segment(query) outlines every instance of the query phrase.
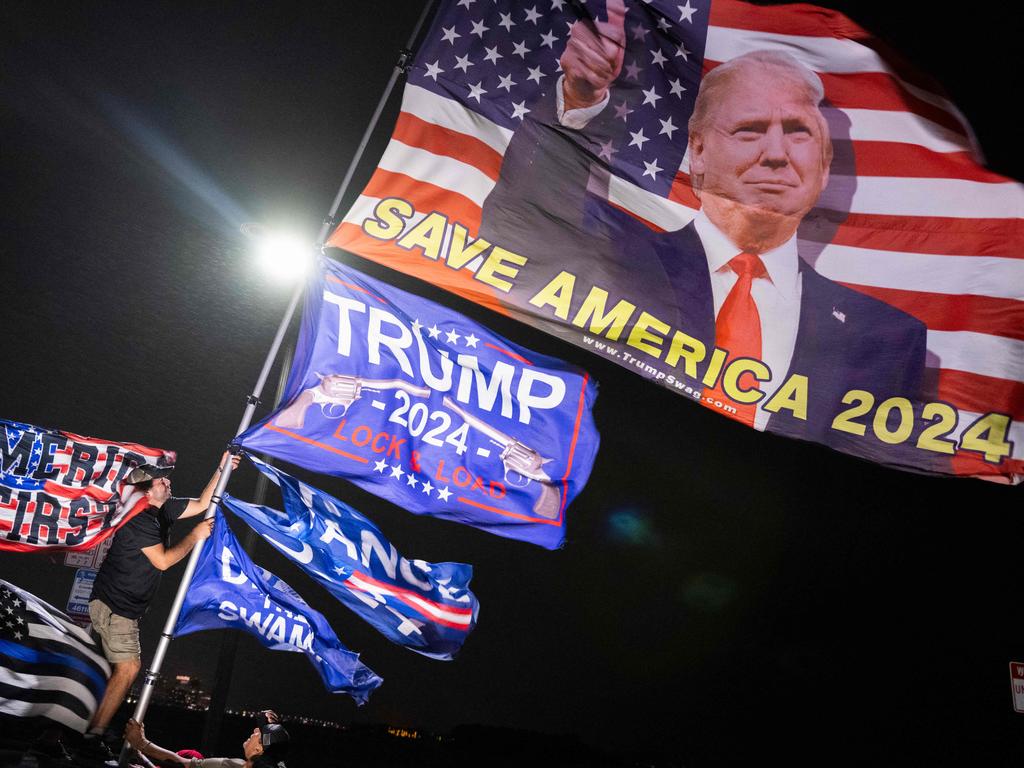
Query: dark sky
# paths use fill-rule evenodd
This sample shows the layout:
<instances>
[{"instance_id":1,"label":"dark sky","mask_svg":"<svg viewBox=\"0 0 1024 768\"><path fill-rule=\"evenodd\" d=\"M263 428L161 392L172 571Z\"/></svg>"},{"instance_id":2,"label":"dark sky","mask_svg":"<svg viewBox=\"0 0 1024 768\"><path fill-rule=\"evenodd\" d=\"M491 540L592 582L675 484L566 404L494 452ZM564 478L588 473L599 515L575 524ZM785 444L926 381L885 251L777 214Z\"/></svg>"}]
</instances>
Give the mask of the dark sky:
<instances>
[{"instance_id":1,"label":"dark sky","mask_svg":"<svg viewBox=\"0 0 1024 768\"><path fill-rule=\"evenodd\" d=\"M901 473L735 425L598 358L376 266L366 271L462 310L517 342L586 367L602 385L595 413L603 442L589 485L569 510L567 547L554 553L454 524L415 516L330 477L314 481L373 518L407 557L472 562L481 618L457 662L437 662L391 645L265 544L256 545L255 560L287 580L328 617L341 639L386 680L365 708L326 693L304 657L266 652L246 636L240 643L230 701L343 721L380 721L444 731L464 722L578 735L590 743L675 756L690 765L729 765L748 755L829 762L858 755L879 762L1002 764L1024 756L1024 716L1012 712L1007 664L1024 658L1020 573L1024 530L1020 489ZM315 3L5 3L0 13L3 103L0 160L3 375L0 384L0 416L112 439L178 450L177 493L197 494L234 429L288 296L254 270L236 224L247 219L287 225L313 237L421 6L415 1ZM934 2L835 2L943 82L972 122L994 169L1021 179L1020 121L1008 114L1019 94L1021 14L1013 4L973 3L942 12ZM0 576L63 606L74 573L59 556L2 554ZM207 633L173 642L165 670L210 676L219 635ZM151 654L182 566L168 574L143 630L144 649ZM356 195L385 144L398 105L393 99L350 193ZM234 495L251 497L255 475L247 468L231 482Z\"/></svg>"}]
</instances>

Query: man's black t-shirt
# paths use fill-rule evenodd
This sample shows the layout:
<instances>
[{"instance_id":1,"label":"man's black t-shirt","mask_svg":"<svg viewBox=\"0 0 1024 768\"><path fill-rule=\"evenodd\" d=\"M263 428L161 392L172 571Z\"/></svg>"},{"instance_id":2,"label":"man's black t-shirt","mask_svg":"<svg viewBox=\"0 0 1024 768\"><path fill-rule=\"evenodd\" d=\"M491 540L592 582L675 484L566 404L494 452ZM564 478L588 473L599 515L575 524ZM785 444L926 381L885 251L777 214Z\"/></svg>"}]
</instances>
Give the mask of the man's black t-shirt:
<instances>
[{"instance_id":1,"label":"man's black t-shirt","mask_svg":"<svg viewBox=\"0 0 1024 768\"><path fill-rule=\"evenodd\" d=\"M148 507L129 521L115 534L112 545L98 573L93 587L92 598L102 600L114 614L131 619L139 619L146 611L159 586L161 571L155 568L141 549L161 543L168 548L170 528L187 507L189 499L171 497L160 508Z\"/></svg>"}]
</instances>

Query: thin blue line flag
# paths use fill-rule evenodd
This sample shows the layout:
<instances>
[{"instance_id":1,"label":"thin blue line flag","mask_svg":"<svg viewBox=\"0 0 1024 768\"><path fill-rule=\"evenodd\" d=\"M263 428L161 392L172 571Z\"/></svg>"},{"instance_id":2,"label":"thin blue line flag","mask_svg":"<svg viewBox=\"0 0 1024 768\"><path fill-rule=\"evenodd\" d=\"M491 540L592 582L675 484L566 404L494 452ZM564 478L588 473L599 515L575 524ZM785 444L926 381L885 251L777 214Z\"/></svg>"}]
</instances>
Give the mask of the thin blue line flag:
<instances>
[{"instance_id":1,"label":"thin blue line flag","mask_svg":"<svg viewBox=\"0 0 1024 768\"><path fill-rule=\"evenodd\" d=\"M73 623L70 617L40 599L0 578L0 733L19 727L12 720L41 718L58 723L81 733L85 732L106 689L110 668L90 634Z\"/></svg>"},{"instance_id":2,"label":"thin blue line flag","mask_svg":"<svg viewBox=\"0 0 1024 768\"><path fill-rule=\"evenodd\" d=\"M343 502L247 454L255 467L281 488L285 512L248 503L225 494L223 503L284 555L294 561L340 601L397 644L433 658L451 660L477 622L479 603L469 588L473 566L460 563L432 563L404 558L373 523Z\"/></svg>"},{"instance_id":3,"label":"thin blue line flag","mask_svg":"<svg viewBox=\"0 0 1024 768\"><path fill-rule=\"evenodd\" d=\"M312 608L282 580L253 563L235 538L222 515L218 513L212 534L201 555L177 622L175 636L211 629L242 629L252 634L269 649L304 653L321 677L326 688L333 693L347 693L360 705L366 702L370 694L383 680L359 660L359 655L344 647L323 615Z\"/></svg>"},{"instance_id":4,"label":"thin blue line flag","mask_svg":"<svg viewBox=\"0 0 1024 768\"><path fill-rule=\"evenodd\" d=\"M596 384L585 371L519 346L443 306L398 289L325 259L308 288L302 329L281 407L237 439L244 448L280 458L309 470L341 477L414 513L440 517L552 549L563 545L567 507L587 482L600 441L591 413L597 394Z\"/></svg>"}]
</instances>

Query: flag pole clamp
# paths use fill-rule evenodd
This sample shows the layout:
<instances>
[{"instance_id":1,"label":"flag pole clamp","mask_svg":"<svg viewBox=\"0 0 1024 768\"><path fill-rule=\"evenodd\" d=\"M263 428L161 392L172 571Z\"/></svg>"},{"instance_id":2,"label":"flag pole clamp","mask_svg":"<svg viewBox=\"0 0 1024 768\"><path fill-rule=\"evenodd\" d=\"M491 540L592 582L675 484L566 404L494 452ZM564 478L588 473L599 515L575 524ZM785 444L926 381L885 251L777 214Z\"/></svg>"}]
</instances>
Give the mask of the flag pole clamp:
<instances>
[{"instance_id":1,"label":"flag pole clamp","mask_svg":"<svg viewBox=\"0 0 1024 768\"><path fill-rule=\"evenodd\" d=\"M400 72L405 73L411 68L412 51L408 48L402 48L399 53L398 59L395 66Z\"/></svg>"}]
</instances>

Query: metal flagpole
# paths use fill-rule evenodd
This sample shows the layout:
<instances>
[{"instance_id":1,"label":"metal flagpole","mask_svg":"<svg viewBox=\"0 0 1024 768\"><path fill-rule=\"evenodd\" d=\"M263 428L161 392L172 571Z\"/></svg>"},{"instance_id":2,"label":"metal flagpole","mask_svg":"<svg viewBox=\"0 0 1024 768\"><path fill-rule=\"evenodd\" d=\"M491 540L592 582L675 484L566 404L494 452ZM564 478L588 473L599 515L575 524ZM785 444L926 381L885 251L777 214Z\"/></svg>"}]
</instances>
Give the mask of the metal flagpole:
<instances>
[{"instance_id":1,"label":"metal flagpole","mask_svg":"<svg viewBox=\"0 0 1024 768\"><path fill-rule=\"evenodd\" d=\"M434 0L427 1L397 62L336 194L329 212L323 222L317 238L316 250L320 251L335 223L336 216L357 167L399 76L407 70L412 54L412 48L434 4ZM143 721L185 597L204 545L204 540L197 543L191 553L166 621L150 667L146 671L141 692L133 714L134 720ZM305 286L300 282L294 291L271 346L253 391L246 399L247 405L235 434L239 435L248 429L270 372ZM222 470L204 519L213 518L232 473L231 464L228 460ZM122 747L118 762L119 768L126 768L130 748L126 741Z\"/></svg>"},{"instance_id":2,"label":"metal flagpole","mask_svg":"<svg viewBox=\"0 0 1024 768\"><path fill-rule=\"evenodd\" d=\"M232 679L232 668L240 636L240 632L223 632L220 638L220 645L215 672L211 699L206 715L201 742L203 751L209 754L216 754L217 737L219 733ZM283 354L274 402L275 409L281 404L295 349L294 342L289 342ZM269 481L264 473L259 473L252 501L257 506L265 503ZM239 542L242 549L251 553L257 536L256 531L252 528L247 526ZM273 458L266 458L266 463L273 465Z\"/></svg>"}]
</instances>

